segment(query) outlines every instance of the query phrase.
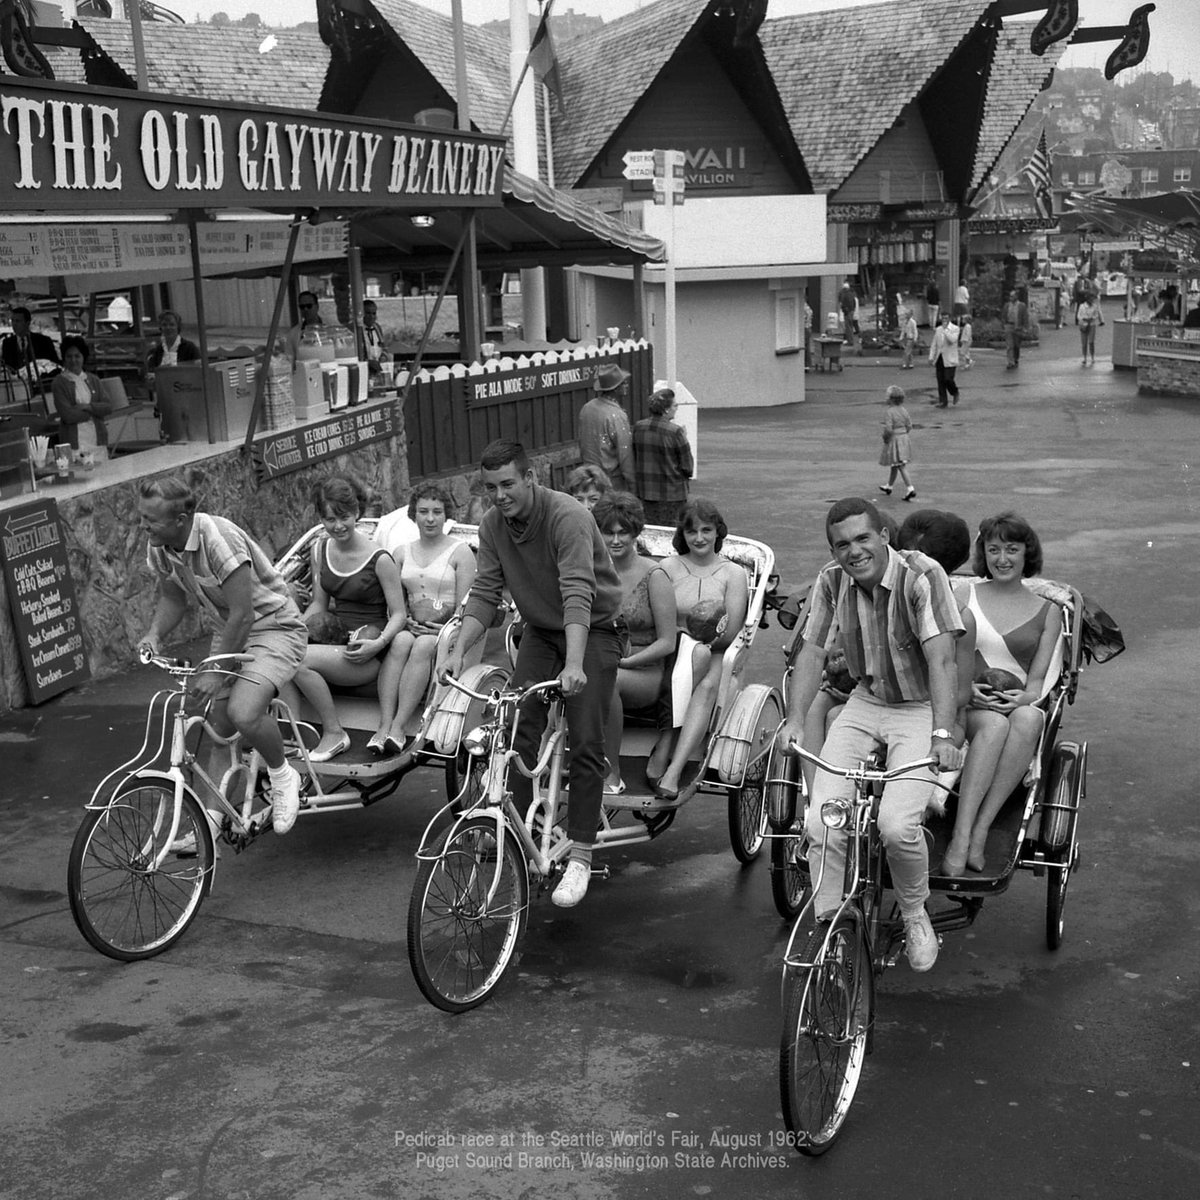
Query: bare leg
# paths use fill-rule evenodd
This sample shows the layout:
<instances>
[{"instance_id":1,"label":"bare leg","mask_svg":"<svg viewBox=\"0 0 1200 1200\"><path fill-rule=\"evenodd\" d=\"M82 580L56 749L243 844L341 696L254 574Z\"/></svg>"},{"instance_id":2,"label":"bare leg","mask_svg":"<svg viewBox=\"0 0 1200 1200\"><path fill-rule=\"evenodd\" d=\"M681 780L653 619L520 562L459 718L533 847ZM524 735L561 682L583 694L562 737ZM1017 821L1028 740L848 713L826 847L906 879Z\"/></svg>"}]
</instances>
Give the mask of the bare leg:
<instances>
[{"instance_id":1,"label":"bare leg","mask_svg":"<svg viewBox=\"0 0 1200 1200\"><path fill-rule=\"evenodd\" d=\"M967 715L967 734L970 744L959 788L959 795L954 826L943 862L943 874L954 876L962 874L967 861L971 831L981 804L992 780L1008 734L1008 719L1001 714L985 710L970 710Z\"/></svg>"},{"instance_id":2,"label":"bare leg","mask_svg":"<svg viewBox=\"0 0 1200 1200\"><path fill-rule=\"evenodd\" d=\"M228 718L247 743L261 754L269 768L281 768L286 764L283 740L277 722L267 712L275 693L272 685L240 675L234 682L229 695L227 708Z\"/></svg>"},{"instance_id":3,"label":"bare leg","mask_svg":"<svg viewBox=\"0 0 1200 1200\"><path fill-rule=\"evenodd\" d=\"M905 486L906 490L912 490L913 486L907 472L904 464L900 464L895 468L898 473Z\"/></svg>"},{"instance_id":4,"label":"bare leg","mask_svg":"<svg viewBox=\"0 0 1200 1200\"><path fill-rule=\"evenodd\" d=\"M604 783L605 788L616 788L621 784L620 749L624 724L624 707L618 686L613 691L606 723L605 743L608 768Z\"/></svg>"},{"instance_id":5,"label":"bare leg","mask_svg":"<svg viewBox=\"0 0 1200 1200\"><path fill-rule=\"evenodd\" d=\"M682 773L695 750L699 747L707 731L717 693L722 661L720 656L714 656L707 646L697 646L693 651L693 678L700 677L700 683L694 688L670 762L660 781L660 788L669 791L679 791Z\"/></svg>"},{"instance_id":6,"label":"bare leg","mask_svg":"<svg viewBox=\"0 0 1200 1200\"><path fill-rule=\"evenodd\" d=\"M385 736L391 728L395 719L399 700L399 684L416 640L409 631L401 631L391 642L379 670L378 689L380 708L380 718L377 733L380 737Z\"/></svg>"},{"instance_id":7,"label":"bare leg","mask_svg":"<svg viewBox=\"0 0 1200 1200\"><path fill-rule=\"evenodd\" d=\"M975 869L982 869L988 832L995 818L1014 789L1027 772L1041 732L1043 717L1041 711L1030 706L1021 706L1013 711L1007 720L1008 732L991 783L975 817L970 833L968 864Z\"/></svg>"},{"instance_id":8,"label":"bare leg","mask_svg":"<svg viewBox=\"0 0 1200 1200\"><path fill-rule=\"evenodd\" d=\"M427 693L437 646L437 638L433 635L423 635L415 639L406 664L400 677L396 712L386 731L395 741L403 743L407 726L418 710Z\"/></svg>"}]
</instances>

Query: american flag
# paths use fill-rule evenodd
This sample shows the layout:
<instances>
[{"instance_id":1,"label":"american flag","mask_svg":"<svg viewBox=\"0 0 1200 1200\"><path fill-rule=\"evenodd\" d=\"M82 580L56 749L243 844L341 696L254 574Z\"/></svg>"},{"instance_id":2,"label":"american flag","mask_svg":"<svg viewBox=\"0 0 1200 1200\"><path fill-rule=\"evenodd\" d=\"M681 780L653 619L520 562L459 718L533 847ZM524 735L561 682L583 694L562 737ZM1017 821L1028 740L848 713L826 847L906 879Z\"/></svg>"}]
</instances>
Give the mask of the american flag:
<instances>
[{"instance_id":1,"label":"american flag","mask_svg":"<svg viewBox=\"0 0 1200 1200\"><path fill-rule=\"evenodd\" d=\"M1023 171L1033 185L1035 203L1041 216L1047 218L1053 217L1053 205L1051 191L1051 162L1047 147L1045 130L1043 129L1037 147L1029 163Z\"/></svg>"}]
</instances>

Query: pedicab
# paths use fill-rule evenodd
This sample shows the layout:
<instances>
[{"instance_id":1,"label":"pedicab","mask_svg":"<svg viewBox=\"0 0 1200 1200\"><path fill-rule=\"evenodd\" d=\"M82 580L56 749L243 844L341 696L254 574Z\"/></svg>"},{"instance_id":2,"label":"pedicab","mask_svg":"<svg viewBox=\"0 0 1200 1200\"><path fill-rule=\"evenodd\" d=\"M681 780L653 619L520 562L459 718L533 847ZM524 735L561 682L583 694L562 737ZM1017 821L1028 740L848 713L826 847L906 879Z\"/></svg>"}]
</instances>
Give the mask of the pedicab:
<instances>
[{"instance_id":1,"label":"pedicab","mask_svg":"<svg viewBox=\"0 0 1200 1200\"><path fill-rule=\"evenodd\" d=\"M567 738L561 696L553 679L521 688L508 686L505 671L480 665L456 680L445 680L446 693L433 707L418 757L428 762L443 756L461 782L460 791L428 824L417 851L419 866L409 906L407 947L416 982L428 1001L447 1012L461 1012L481 1004L497 988L516 952L525 925L531 891L539 894L554 886L572 847L565 830ZM745 623L724 653L721 679L707 734L676 798L656 796L645 773L658 732L655 712L627 713L620 749L620 776L626 787L620 794L605 793L595 848L598 853L651 841L669 828L680 808L702 792L725 799L733 851L741 863L751 863L761 851L764 835L764 783L774 735L784 712L777 688L743 682L747 658L764 609L775 556L766 544L729 534L721 553L744 568L750 586ZM551 708L537 764L526 767L511 748L521 702L537 692ZM673 529L648 525L639 537L638 552L658 559L672 554ZM514 806L509 773L519 770L531 778L533 798L523 813ZM483 705L486 719L472 725L458 715L467 705ZM607 877L608 868L600 865L592 873Z\"/></svg>"},{"instance_id":2,"label":"pedicab","mask_svg":"<svg viewBox=\"0 0 1200 1200\"><path fill-rule=\"evenodd\" d=\"M806 795L798 756L775 746L769 758L765 820L771 847L772 894L781 917L794 920L783 961L782 998L785 1017L780 1050L781 1109L794 1146L806 1156L824 1153L840 1133L856 1091L865 1055L872 1051L875 1026L875 981L897 961L904 944L904 926L894 899L884 897L892 885L875 818L885 782L908 771L927 767L931 759L886 769L883 746L868 761L843 771L801 750L817 768L844 775L854 783L854 800L825 803L821 816L825 826L850 830L842 904L832 921L815 923L805 824ZM1088 744L1059 736L1065 709L1075 701L1083 660L1104 662L1124 647L1114 623L1075 589L1034 578L1026 586L1061 606L1062 629L1041 702L1045 715L1042 733L1024 779L1015 787L988 832L984 871L951 877L937 873L953 828L955 779L942 783L952 800L930 805L925 825L930 845L930 918L936 935L971 926L987 898L1005 893L1019 870L1047 880L1044 939L1050 951L1062 944L1067 887L1079 860L1078 817L1086 792ZM776 591L768 599L784 627L795 631L784 651L783 695L787 696L801 643L803 595L785 599Z\"/></svg>"}]
</instances>

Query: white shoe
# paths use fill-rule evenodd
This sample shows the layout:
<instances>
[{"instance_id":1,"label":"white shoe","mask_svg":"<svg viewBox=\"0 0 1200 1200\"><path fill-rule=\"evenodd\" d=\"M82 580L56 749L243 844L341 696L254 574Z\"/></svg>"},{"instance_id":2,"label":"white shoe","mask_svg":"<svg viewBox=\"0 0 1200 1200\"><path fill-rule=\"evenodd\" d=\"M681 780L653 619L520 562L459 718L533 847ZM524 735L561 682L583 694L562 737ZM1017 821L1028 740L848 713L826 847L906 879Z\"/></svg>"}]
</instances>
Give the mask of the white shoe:
<instances>
[{"instance_id":1,"label":"white shoe","mask_svg":"<svg viewBox=\"0 0 1200 1200\"><path fill-rule=\"evenodd\" d=\"M935 965L939 951L938 941L927 912L922 908L917 914L904 917L905 931L905 950L911 968L916 972L927 972Z\"/></svg>"},{"instance_id":2,"label":"white shoe","mask_svg":"<svg viewBox=\"0 0 1200 1200\"><path fill-rule=\"evenodd\" d=\"M308 753L310 762L319 763L326 762L341 754L351 746L351 739L348 733L343 732L339 735L325 734L315 748Z\"/></svg>"},{"instance_id":3,"label":"white shoe","mask_svg":"<svg viewBox=\"0 0 1200 1200\"><path fill-rule=\"evenodd\" d=\"M283 834L289 831L296 821L300 808L299 795L301 779L299 773L288 764L288 778L282 784L271 784L272 810L272 825L275 834Z\"/></svg>"},{"instance_id":4,"label":"white shoe","mask_svg":"<svg viewBox=\"0 0 1200 1200\"><path fill-rule=\"evenodd\" d=\"M589 886L591 870L589 865L572 859L568 864L561 880L552 894L552 902L557 906L566 908L576 906L585 896Z\"/></svg>"}]
</instances>

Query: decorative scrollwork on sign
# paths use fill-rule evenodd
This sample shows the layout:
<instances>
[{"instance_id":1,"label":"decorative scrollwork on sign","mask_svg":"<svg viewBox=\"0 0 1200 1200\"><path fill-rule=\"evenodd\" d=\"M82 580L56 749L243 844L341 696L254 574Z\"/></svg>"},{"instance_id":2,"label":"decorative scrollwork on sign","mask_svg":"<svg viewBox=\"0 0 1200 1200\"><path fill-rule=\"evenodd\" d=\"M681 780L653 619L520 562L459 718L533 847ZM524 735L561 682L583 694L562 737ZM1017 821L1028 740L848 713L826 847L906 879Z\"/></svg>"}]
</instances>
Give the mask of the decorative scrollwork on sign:
<instances>
[{"instance_id":1,"label":"decorative scrollwork on sign","mask_svg":"<svg viewBox=\"0 0 1200 1200\"><path fill-rule=\"evenodd\" d=\"M0 47L5 61L14 74L25 77L53 79L54 73L48 61L33 42L30 29L35 22L35 15L28 0L0 0Z\"/></svg>"},{"instance_id":2,"label":"decorative scrollwork on sign","mask_svg":"<svg viewBox=\"0 0 1200 1200\"><path fill-rule=\"evenodd\" d=\"M1137 65L1144 59L1148 51L1150 39L1149 15L1157 6L1151 2L1140 7L1133 12L1124 36L1119 44L1107 59L1104 73L1106 79L1111 80L1121 71Z\"/></svg>"},{"instance_id":3,"label":"decorative scrollwork on sign","mask_svg":"<svg viewBox=\"0 0 1200 1200\"><path fill-rule=\"evenodd\" d=\"M1079 7L1078 0L1051 0L1047 11L1032 32L1030 46L1032 53L1042 57L1051 45L1071 35L1079 21Z\"/></svg>"}]
</instances>

